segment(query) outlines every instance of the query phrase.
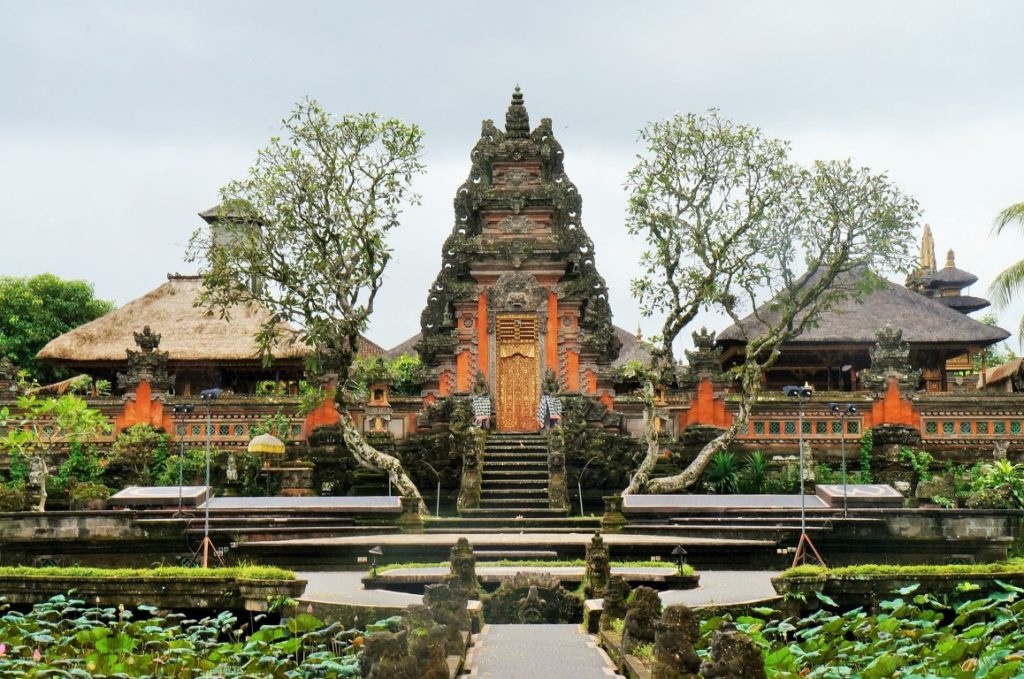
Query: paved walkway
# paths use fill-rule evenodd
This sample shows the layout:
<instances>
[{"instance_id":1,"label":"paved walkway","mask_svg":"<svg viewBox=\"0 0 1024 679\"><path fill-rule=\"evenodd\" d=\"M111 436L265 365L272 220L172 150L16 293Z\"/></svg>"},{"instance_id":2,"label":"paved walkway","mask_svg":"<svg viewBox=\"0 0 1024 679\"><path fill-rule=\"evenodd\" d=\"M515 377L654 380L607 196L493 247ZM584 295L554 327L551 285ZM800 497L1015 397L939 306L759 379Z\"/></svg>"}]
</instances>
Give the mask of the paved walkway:
<instances>
[{"instance_id":1,"label":"paved walkway","mask_svg":"<svg viewBox=\"0 0 1024 679\"><path fill-rule=\"evenodd\" d=\"M776 596L769 579L777 572L771 571L711 571L700 571L700 587L690 590L669 590L660 594L664 605L684 603L690 606L739 603ZM296 573L298 577L309 581L303 597L311 600L368 605L404 606L422 602L422 596L384 590L363 590L361 580L366 571L308 571Z\"/></svg>"},{"instance_id":2,"label":"paved walkway","mask_svg":"<svg viewBox=\"0 0 1024 679\"><path fill-rule=\"evenodd\" d=\"M598 648L593 638L581 632L579 625L489 625L475 638L476 645L467 661L469 676L479 679L605 679L618 676L606 655Z\"/></svg>"},{"instance_id":3,"label":"paved walkway","mask_svg":"<svg viewBox=\"0 0 1024 679\"><path fill-rule=\"evenodd\" d=\"M664 605L681 603L691 606L719 605L741 603L778 596L771 584L771 577L777 575L777 571L698 571L700 576L700 584L697 588L689 590L670 590L659 593Z\"/></svg>"}]
</instances>

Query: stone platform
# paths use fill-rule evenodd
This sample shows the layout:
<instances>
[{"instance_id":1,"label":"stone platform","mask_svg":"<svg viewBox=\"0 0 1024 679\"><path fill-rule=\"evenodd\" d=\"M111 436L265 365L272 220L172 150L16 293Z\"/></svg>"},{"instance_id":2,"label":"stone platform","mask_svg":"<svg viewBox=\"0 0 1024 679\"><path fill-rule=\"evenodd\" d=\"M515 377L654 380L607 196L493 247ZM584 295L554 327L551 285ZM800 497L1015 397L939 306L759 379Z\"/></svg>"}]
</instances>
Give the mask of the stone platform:
<instances>
[{"instance_id":1,"label":"stone platform","mask_svg":"<svg viewBox=\"0 0 1024 679\"><path fill-rule=\"evenodd\" d=\"M393 591L421 594L427 585L442 582L450 573L449 567L422 567L418 568L397 568L378 573L375 578L370 576L363 578L363 584L367 589L378 588ZM476 568L477 579L486 590L495 589L503 580L520 572L543 573L557 576L565 589L575 589L583 579L585 568L581 566L489 566L478 563ZM611 574L623 576L633 587L643 585L662 591L670 589L692 589L699 586L699 575L678 577L676 567L651 565L653 567L611 567Z\"/></svg>"},{"instance_id":2,"label":"stone platform","mask_svg":"<svg viewBox=\"0 0 1024 679\"><path fill-rule=\"evenodd\" d=\"M294 569L311 570L348 565L368 565L368 550L379 546L385 555L377 563L409 561L432 562L445 561L459 537L468 537L475 550L499 550L505 552L545 550L554 552L559 559L582 559L593 533L499 533L466 535L454 532L417 534L403 533L352 535L330 538L277 540L237 544L234 556L239 559L287 566ZM763 559L774 557L776 542L769 540L745 539L727 539L608 533L603 536L614 560L649 560L654 557L671 564L676 560L670 554L675 547L681 545L687 550L689 562L738 564L745 567L754 567Z\"/></svg>"}]
</instances>

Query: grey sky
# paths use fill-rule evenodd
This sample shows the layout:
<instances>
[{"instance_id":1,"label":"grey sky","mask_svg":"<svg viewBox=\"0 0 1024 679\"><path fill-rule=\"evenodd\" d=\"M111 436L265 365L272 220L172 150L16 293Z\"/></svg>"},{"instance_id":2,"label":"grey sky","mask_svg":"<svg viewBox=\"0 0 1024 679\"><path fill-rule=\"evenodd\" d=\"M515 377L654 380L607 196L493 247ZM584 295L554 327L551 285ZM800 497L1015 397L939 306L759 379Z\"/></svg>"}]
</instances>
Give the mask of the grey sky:
<instances>
[{"instance_id":1,"label":"grey sky","mask_svg":"<svg viewBox=\"0 0 1024 679\"><path fill-rule=\"evenodd\" d=\"M0 274L25 275L46 271L94 282L99 296L123 303L159 285L168 271L190 271L181 254L200 210L215 204L218 186L242 174L296 100L309 94L337 113L373 110L419 123L426 131L428 174L417 183L424 204L408 211L392 242L396 255L369 337L388 347L416 332L427 289L440 263L440 245L452 227L451 198L466 175L481 118L502 119L512 87L521 83L533 124L549 116L566 152L566 169L584 197L583 223L595 242L598 266L608 281L617 324L655 333L659 323L639 317L627 286L640 249L623 231L623 180L636 152L636 131L648 120L717 106L727 116L791 141L798 159L849 157L889 176L920 201L934 232L940 265L948 248L957 249L957 264L982 278L972 292L983 296L994 274L1021 256L1021 236L989 237L993 215L1010 203L1024 200L1024 58L1019 47L1024 3L1005 2L513 2L61 2L0 0L0 226L4 253ZM1002 326L1015 330L1021 306L1002 316Z\"/></svg>"}]
</instances>

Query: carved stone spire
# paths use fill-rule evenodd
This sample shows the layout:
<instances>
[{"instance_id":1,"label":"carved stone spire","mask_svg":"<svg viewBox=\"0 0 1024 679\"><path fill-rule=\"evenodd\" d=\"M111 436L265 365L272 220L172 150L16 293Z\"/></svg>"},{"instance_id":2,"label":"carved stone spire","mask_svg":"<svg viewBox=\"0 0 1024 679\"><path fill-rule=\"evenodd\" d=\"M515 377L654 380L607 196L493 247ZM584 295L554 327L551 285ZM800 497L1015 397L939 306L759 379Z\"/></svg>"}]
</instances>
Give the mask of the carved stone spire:
<instances>
[{"instance_id":1,"label":"carved stone spire","mask_svg":"<svg viewBox=\"0 0 1024 679\"><path fill-rule=\"evenodd\" d=\"M947 253L946 264L945 262L945 267L955 268L955 255L954 250L950 249Z\"/></svg>"},{"instance_id":2,"label":"carved stone spire","mask_svg":"<svg viewBox=\"0 0 1024 679\"><path fill-rule=\"evenodd\" d=\"M508 138L528 138L530 132L529 119L527 111L524 104L524 99L519 86L517 85L512 96L512 100L506 114L506 133Z\"/></svg>"},{"instance_id":3,"label":"carved stone spire","mask_svg":"<svg viewBox=\"0 0 1024 679\"><path fill-rule=\"evenodd\" d=\"M921 271L935 270L936 266L935 247L930 225L925 225L921 241L920 264Z\"/></svg>"}]
</instances>

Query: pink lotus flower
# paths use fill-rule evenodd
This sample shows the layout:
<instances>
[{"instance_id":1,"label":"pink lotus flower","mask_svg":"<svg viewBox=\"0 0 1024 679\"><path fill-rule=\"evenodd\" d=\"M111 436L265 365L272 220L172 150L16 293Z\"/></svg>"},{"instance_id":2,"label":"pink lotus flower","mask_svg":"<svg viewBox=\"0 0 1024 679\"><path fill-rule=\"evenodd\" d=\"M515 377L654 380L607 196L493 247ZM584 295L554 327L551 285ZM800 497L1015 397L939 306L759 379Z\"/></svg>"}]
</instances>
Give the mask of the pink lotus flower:
<instances>
[{"instance_id":1,"label":"pink lotus flower","mask_svg":"<svg viewBox=\"0 0 1024 679\"><path fill-rule=\"evenodd\" d=\"M2 657L6 655L7 649L6 644L4 643L0 643L0 657Z\"/></svg>"},{"instance_id":2,"label":"pink lotus flower","mask_svg":"<svg viewBox=\"0 0 1024 679\"><path fill-rule=\"evenodd\" d=\"M41 660L42 656L40 649L37 647L34 651L32 656L33 660L33 661L38 662Z\"/></svg>"}]
</instances>

